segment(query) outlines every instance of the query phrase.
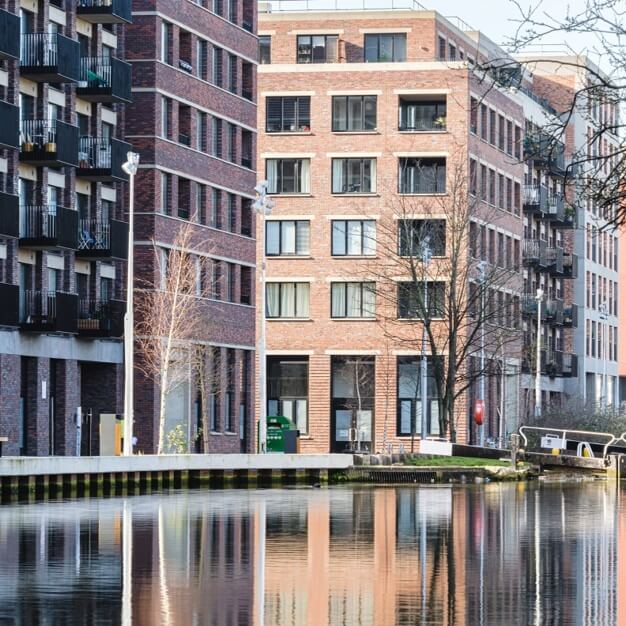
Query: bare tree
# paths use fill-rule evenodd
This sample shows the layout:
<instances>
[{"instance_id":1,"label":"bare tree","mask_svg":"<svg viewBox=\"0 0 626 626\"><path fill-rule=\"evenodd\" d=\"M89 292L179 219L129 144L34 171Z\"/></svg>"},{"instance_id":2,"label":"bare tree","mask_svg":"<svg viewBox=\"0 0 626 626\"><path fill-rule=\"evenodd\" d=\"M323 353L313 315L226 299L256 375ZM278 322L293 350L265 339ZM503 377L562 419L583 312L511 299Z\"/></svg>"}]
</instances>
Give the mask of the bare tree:
<instances>
[{"instance_id":1,"label":"bare tree","mask_svg":"<svg viewBox=\"0 0 626 626\"><path fill-rule=\"evenodd\" d=\"M493 370L488 363L498 358L504 348L509 354L520 353L520 335L521 247L518 240L494 237L493 241L487 242L487 225L500 224L506 227L507 218L517 221L505 211L488 206L476 197L479 193L470 180L466 162L448 161L445 195L437 192L443 191L443 180L425 169L412 172L409 192L428 194L423 196L390 194L391 203L378 225L377 258L367 269L369 275L375 274L378 295L383 304L378 316L393 344L404 347L413 354L427 353L429 357L429 375L436 387L439 432L454 441L457 434L457 403L482 376L489 377ZM411 416L411 431L414 436L416 416ZM415 397L421 386L415 381Z\"/></svg>"}]
</instances>

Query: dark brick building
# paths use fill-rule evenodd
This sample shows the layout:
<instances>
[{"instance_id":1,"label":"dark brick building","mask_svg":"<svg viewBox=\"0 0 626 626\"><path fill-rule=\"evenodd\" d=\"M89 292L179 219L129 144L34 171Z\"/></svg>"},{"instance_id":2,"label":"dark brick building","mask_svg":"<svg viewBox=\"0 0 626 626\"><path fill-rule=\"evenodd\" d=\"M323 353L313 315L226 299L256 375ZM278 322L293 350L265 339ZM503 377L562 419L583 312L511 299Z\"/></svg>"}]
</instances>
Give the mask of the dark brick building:
<instances>
[{"instance_id":1,"label":"dark brick building","mask_svg":"<svg viewBox=\"0 0 626 626\"><path fill-rule=\"evenodd\" d=\"M252 0L182 0L178 2L159 0L134 0L132 25L128 28L127 53L133 67L133 104L126 109L127 137L142 157L136 181L135 234L136 286L159 286L161 279L156 255L166 256L181 226L192 222L195 241L203 242L189 252L198 260L198 285L212 285L209 297L199 297L199 304L206 318L205 332L194 342L207 351L216 383L207 402L202 403L195 374L168 397L166 433L177 425L182 426L191 449L201 450L198 433L203 423L208 424L210 452L234 452L253 449L252 418L253 389L255 228L251 205L255 184L256 108L255 99L257 44L256 35L256 3ZM158 438L159 389L152 379L136 373L135 431L140 451L154 451Z\"/></svg>"},{"instance_id":2,"label":"dark brick building","mask_svg":"<svg viewBox=\"0 0 626 626\"><path fill-rule=\"evenodd\" d=\"M9 437L4 453L30 455L98 453L98 418L100 414L121 412L122 366L121 322L125 306L124 283L127 230L123 201L125 176L120 167L130 146L123 141L124 105L130 101L131 67L124 60L124 29L131 19L131 0L114 0L108 3L91 0L1 0L0 11L0 435Z\"/></svg>"}]
</instances>

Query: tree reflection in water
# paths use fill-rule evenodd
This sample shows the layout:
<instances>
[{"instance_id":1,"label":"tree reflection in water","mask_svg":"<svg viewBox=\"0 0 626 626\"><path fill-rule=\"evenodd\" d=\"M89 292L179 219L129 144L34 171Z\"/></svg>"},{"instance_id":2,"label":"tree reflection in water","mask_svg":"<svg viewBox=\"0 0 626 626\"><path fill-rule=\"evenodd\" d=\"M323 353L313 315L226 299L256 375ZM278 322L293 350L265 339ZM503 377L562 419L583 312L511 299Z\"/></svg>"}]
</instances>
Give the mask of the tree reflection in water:
<instances>
[{"instance_id":1,"label":"tree reflection in water","mask_svg":"<svg viewBox=\"0 0 626 626\"><path fill-rule=\"evenodd\" d=\"M4 506L0 508L0 623L81 623L118 624L124 619L134 624L297 625L406 625L577 624L612 625L626 622L626 497L609 484L564 486L494 484L462 487L346 488L245 491L194 491L136 497Z\"/></svg>"}]
</instances>

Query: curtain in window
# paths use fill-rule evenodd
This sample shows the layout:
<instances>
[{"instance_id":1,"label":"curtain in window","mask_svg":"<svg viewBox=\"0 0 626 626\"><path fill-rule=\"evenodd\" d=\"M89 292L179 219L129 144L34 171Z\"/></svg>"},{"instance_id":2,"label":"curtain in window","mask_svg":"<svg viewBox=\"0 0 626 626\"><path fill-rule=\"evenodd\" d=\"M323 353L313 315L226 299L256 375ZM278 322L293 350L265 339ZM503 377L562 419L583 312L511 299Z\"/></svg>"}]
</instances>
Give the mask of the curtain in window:
<instances>
[{"instance_id":1,"label":"curtain in window","mask_svg":"<svg viewBox=\"0 0 626 626\"><path fill-rule=\"evenodd\" d=\"M375 254L376 244L375 221L365 221L363 224L363 255L371 255Z\"/></svg>"},{"instance_id":2,"label":"curtain in window","mask_svg":"<svg viewBox=\"0 0 626 626\"><path fill-rule=\"evenodd\" d=\"M281 300L281 305L280 309L281 313L281 317L295 317L295 284L291 283L283 283L281 287L281 292L280 296Z\"/></svg>"},{"instance_id":3,"label":"curtain in window","mask_svg":"<svg viewBox=\"0 0 626 626\"><path fill-rule=\"evenodd\" d=\"M285 221L282 223L281 242L281 250L282 254L296 254L296 223L292 221Z\"/></svg>"},{"instance_id":4,"label":"curtain in window","mask_svg":"<svg viewBox=\"0 0 626 626\"><path fill-rule=\"evenodd\" d=\"M310 193L310 163L309 159L304 159L299 161L300 169L299 173L300 183L300 193Z\"/></svg>"},{"instance_id":5,"label":"curtain in window","mask_svg":"<svg viewBox=\"0 0 626 626\"><path fill-rule=\"evenodd\" d=\"M362 311L363 317L374 317L375 313L375 287L374 283L365 283L363 286L362 300L363 298L362 307Z\"/></svg>"},{"instance_id":6,"label":"curtain in window","mask_svg":"<svg viewBox=\"0 0 626 626\"><path fill-rule=\"evenodd\" d=\"M333 283L331 289L331 317L346 317L345 298L345 284L341 283Z\"/></svg>"},{"instance_id":7,"label":"curtain in window","mask_svg":"<svg viewBox=\"0 0 626 626\"><path fill-rule=\"evenodd\" d=\"M274 159L270 159L266 161L266 174L268 182L268 193L279 193L278 184L278 160Z\"/></svg>"},{"instance_id":8,"label":"curtain in window","mask_svg":"<svg viewBox=\"0 0 626 626\"><path fill-rule=\"evenodd\" d=\"M309 317L309 283L301 283L297 285L296 296L296 313L298 317Z\"/></svg>"},{"instance_id":9,"label":"curtain in window","mask_svg":"<svg viewBox=\"0 0 626 626\"><path fill-rule=\"evenodd\" d=\"M332 193L341 193L345 192L344 169L345 159L333 159L332 164Z\"/></svg>"},{"instance_id":10,"label":"curtain in window","mask_svg":"<svg viewBox=\"0 0 626 626\"><path fill-rule=\"evenodd\" d=\"M266 286L266 309L267 317L278 317L280 314L280 283L268 283Z\"/></svg>"},{"instance_id":11,"label":"curtain in window","mask_svg":"<svg viewBox=\"0 0 626 626\"><path fill-rule=\"evenodd\" d=\"M310 226L309 222L303 221L297 223L296 236L296 253L304 255L309 254L310 250Z\"/></svg>"},{"instance_id":12,"label":"curtain in window","mask_svg":"<svg viewBox=\"0 0 626 626\"><path fill-rule=\"evenodd\" d=\"M348 224L348 244L347 255L358 255L362 254L361 237L362 232L361 229L361 222L355 221L350 221Z\"/></svg>"},{"instance_id":13,"label":"curtain in window","mask_svg":"<svg viewBox=\"0 0 626 626\"><path fill-rule=\"evenodd\" d=\"M361 283L347 283L347 317L361 317Z\"/></svg>"}]
</instances>

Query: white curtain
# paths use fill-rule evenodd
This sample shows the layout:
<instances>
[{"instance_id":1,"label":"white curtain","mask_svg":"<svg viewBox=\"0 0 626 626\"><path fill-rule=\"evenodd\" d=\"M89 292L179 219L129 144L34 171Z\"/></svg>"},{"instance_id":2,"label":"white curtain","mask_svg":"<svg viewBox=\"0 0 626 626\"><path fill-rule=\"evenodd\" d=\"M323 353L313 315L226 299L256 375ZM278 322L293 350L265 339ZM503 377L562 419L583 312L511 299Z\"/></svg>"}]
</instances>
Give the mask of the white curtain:
<instances>
[{"instance_id":1,"label":"white curtain","mask_svg":"<svg viewBox=\"0 0 626 626\"><path fill-rule=\"evenodd\" d=\"M347 283L347 317L361 317L361 283Z\"/></svg>"},{"instance_id":2,"label":"white curtain","mask_svg":"<svg viewBox=\"0 0 626 626\"><path fill-rule=\"evenodd\" d=\"M375 317L375 283L363 283L363 292L362 296L363 300L363 317Z\"/></svg>"},{"instance_id":3,"label":"white curtain","mask_svg":"<svg viewBox=\"0 0 626 626\"><path fill-rule=\"evenodd\" d=\"M332 159L332 193L341 193L345 191L344 171L344 167L345 159Z\"/></svg>"},{"instance_id":4,"label":"white curtain","mask_svg":"<svg viewBox=\"0 0 626 626\"><path fill-rule=\"evenodd\" d=\"M376 227L374 221L365 221L363 224L363 255L374 255L376 250Z\"/></svg>"},{"instance_id":5,"label":"white curtain","mask_svg":"<svg viewBox=\"0 0 626 626\"><path fill-rule=\"evenodd\" d=\"M310 193L310 159L302 159L300 162L300 193Z\"/></svg>"},{"instance_id":6,"label":"white curtain","mask_svg":"<svg viewBox=\"0 0 626 626\"><path fill-rule=\"evenodd\" d=\"M310 254L310 223L307 221L302 221L297 223L296 236L296 250L297 254L306 255Z\"/></svg>"},{"instance_id":7,"label":"white curtain","mask_svg":"<svg viewBox=\"0 0 626 626\"><path fill-rule=\"evenodd\" d=\"M309 317L309 291L310 285L307 283L298 283L296 291L296 313L298 317L307 318Z\"/></svg>"},{"instance_id":8,"label":"white curtain","mask_svg":"<svg viewBox=\"0 0 626 626\"><path fill-rule=\"evenodd\" d=\"M296 403L296 413L295 417L296 425L301 434L307 434L308 430L307 419L307 400L303 399L299 399L295 401Z\"/></svg>"},{"instance_id":9,"label":"white curtain","mask_svg":"<svg viewBox=\"0 0 626 626\"><path fill-rule=\"evenodd\" d=\"M294 298L295 287L295 283L283 283L281 287L281 317L285 317L290 318L295 317L295 296Z\"/></svg>"},{"instance_id":10,"label":"white curtain","mask_svg":"<svg viewBox=\"0 0 626 626\"><path fill-rule=\"evenodd\" d=\"M280 313L280 303L279 299L280 295L280 283L268 283L266 286L266 307L267 317L278 317Z\"/></svg>"},{"instance_id":11,"label":"white curtain","mask_svg":"<svg viewBox=\"0 0 626 626\"><path fill-rule=\"evenodd\" d=\"M345 317L346 313L345 302L345 289L346 285L343 283L333 283L331 289L331 308L332 306L331 315L333 317Z\"/></svg>"},{"instance_id":12,"label":"white curtain","mask_svg":"<svg viewBox=\"0 0 626 626\"><path fill-rule=\"evenodd\" d=\"M281 249L282 254L296 254L296 225L294 221L284 221L282 224L282 230L281 234L282 242Z\"/></svg>"},{"instance_id":13,"label":"white curtain","mask_svg":"<svg viewBox=\"0 0 626 626\"><path fill-rule=\"evenodd\" d=\"M377 159L370 159L370 184L368 189L366 184L364 191L374 193L376 192L376 184L377 178L376 174L377 170Z\"/></svg>"},{"instance_id":14,"label":"white curtain","mask_svg":"<svg viewBox=\"0 0 626 626\"><path fill-rule=\"evenodd\" d=\"M268 193L279 193L280 190L277 188L278 180L278 160L274 159L267 159L266 162L266 174L268 182Z\"/></svg>"},{"instance_id":15,"label":"white curtain","mask_svg":"<svg viewBox=\"0 0 626 626\"><path fill-rule=\"evenodd\" d=\"M348 246L347 255L362 255L362 241L361 234L362 236L361 222L357 221L350 221L348 224Z\"/></svg>"}]
</instances>

